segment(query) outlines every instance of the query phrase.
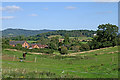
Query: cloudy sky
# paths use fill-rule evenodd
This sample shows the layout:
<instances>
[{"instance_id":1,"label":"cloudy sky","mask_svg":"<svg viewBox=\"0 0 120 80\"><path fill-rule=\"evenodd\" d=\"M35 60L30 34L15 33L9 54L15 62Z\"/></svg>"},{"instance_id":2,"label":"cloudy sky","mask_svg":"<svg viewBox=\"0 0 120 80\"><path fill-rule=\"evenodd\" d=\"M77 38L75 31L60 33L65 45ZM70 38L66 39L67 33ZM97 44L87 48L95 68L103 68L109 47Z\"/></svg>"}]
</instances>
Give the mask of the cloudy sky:
<instances>
[{"instance_id":1,"label":"cloudy sky","mask_svg":"<svg viewBox=\"0 0 120 80\"><path fill-rule=\"evenodd\" d=\"M96 30L98 25L101 24L111 23L112 24L118 25L118 6L117 2L110 2L112 3L104 2L100 3L94 2L4 2L3 4L2 2L2 7L0 7L0 11L2 11L2 17L0 17L1 20L2 18L2 29L13 28L18 28L36 30L45 29L58 30L62 30L67 29L65 30L70 30L75 29L73 30L83 29ZM116 0L112 0L110 1L114 1ZM98 1L100 0L96 0Z\"/></svg>"}]
</instances>

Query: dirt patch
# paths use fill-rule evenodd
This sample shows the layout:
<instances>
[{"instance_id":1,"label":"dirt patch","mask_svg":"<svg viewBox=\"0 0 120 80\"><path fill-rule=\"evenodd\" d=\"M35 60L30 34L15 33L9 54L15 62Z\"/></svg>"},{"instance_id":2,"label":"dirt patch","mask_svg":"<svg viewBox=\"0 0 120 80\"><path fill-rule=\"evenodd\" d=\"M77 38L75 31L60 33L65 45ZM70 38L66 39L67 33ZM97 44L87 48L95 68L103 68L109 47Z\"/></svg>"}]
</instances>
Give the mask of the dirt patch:
<instances>
[{"instance_id":1,"label":"dirt patch","mask_svg":"<svg viewBox=\"0 0 120 80\"><path fill-rule=\"evenodd\" d=\"M16 49L15 49L6 49L4 50L15 51L24 52Z\"/></svg>"},{"instance_id":2,"label":"dirt patch","mask_svg":"<svg viewBox=\"0 0 120 80\"><path fill-rule=\"evenodd\" d=\"M15 51L22 52L23 53L25 51L21 51L16 49L6 49L4 50ZM44 53L39 53L33 52L29 52L27 53L34 54L39 54L37 55L42 54L46 54Z\"/></svg>"}]
</instances>

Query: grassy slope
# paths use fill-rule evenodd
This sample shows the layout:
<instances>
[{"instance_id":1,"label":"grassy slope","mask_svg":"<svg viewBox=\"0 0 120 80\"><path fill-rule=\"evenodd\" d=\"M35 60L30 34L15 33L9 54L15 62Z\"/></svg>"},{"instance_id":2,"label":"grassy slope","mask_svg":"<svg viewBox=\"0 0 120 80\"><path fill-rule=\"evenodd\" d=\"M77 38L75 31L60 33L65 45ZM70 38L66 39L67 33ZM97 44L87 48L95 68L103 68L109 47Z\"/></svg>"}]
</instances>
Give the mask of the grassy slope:
<instances>
[{"instance_id":1,"label":"grassy slope","mask_svg":"<svg viewBox=\"0 0 120 80\"><path fill-rule=\"evenodd\" d=\"M79 40L83 40L92 39L92 37L77 37ZM69 37L71 38L71 39L76 37Z\"/></svg>"},{"instance_id":2,"label":"grassy slope","mask_svg":"<svg viewBox=\"0 0 120 80\"><path fill-rule=\"evenodd\" d=\"M48 76L51 77L71 77L88 78L116 78L118 77L117 73L118 75L118 53L116 51L118 50L117 47L112 47L114 48L108 48L105 50L99 50L94 52L81 54L77 54L77 56L69 57L62 56L44 55L40 55L28 54L27 57L26 61L28 61L30 62L19 62L19 59L15 59L15 61L12 61L12 59L10 59L6 56L13 57L13 55L14 55L19 58L22 57L22 53L13 51L3 50L3 56L4 56L2 65L3 69L3 75L6 75L5 72L6 69L11 68L11 70L13 69L17 69L22 71L22 69L24 69L28 71L26 72L38 71L42 71L42 72L46 71L48 72L55 73L55 76ZM98 53L106 53L104 54L99 55L95 56L90 54L95 54ZM30 61L34 61L34 58L37 57L37 62L35 63ZM114 54L105 54L109 52L115 52ZM83 58L81 55L85 55L86 54L87 56ZM49 77L47 76L41 76L44 77ZM64 73L61 72L64 70ZM23 76L27 77L24 75L23 75ZM34 76L37 77L39 76ZM112 64L111 62L112 60ZM8 72L7 74L9 74ZM32 74L31 76L33 76Z\"/></svg>"},{"instance_id":3,"label":"grassy slope","mask_svg":"<svg viewBox=\"0 0 120 80\"><path fill-rule=\"evenodd\" d=\"M26 41L29 43L38 42L36 41Z\"/></svg>"}]
</instances>

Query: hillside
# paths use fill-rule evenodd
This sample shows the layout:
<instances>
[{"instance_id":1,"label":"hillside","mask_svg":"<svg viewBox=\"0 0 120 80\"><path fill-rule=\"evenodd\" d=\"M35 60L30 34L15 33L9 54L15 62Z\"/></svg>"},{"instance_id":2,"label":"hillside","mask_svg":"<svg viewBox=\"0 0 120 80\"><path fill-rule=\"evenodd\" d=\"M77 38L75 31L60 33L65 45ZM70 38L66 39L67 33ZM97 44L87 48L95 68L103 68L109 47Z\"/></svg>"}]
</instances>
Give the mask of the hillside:
<instances>
[{"instance_id":1,"label":"hillside","mask_svg":"<svg viewBox=\"0 0 120 80\"><path fill-rule=\"evenodd\" d=\"M70 37L93 37L93 36L96 32L97 31L89 30L55 30L57 31L48 32L35 35L31 37L27 37L28 40L39 40L41 37L48 38L51 36L57 36L55 35L63 36L63 38L66 34Z\"/></svg>"},{"instance_id":2,"label":"hillside","mask_svg":"<svg viewBox=\"0 0 120 80\"><path fill-rule=\"evenodd\" d=\"M13 37L22 35L27 36L31 36L36 35L42 33L53 31L56 31L54 30L45 30L47 29L41 30L32 30L18 29L14 29L10 28L2 31L2 36L5 37Z\"/></svg>"},{"instance_id":3,"label":"hillside","mask_svg":"<svg viewBox=\"0 0 120 80\"><path fill-rule=\"evenodd\" d=\"M72 38L77 37L93 37L93 36L96 32L97 31L89 30L45 30L47 29L41 30L32 30L18 29L12 29L10 28L2 31L2 36L5 37L11 37L12 40L19 40L17 39L21 40L21 36L23 40L23 35L24 37L25 35L24 40L33 40L31 41L36 40L34 41L39 40L42 38L40 37L48 38L58 35L62 37L64 37L66 34L70 37L74 37Z\"/></svg>"},{"instance_id":4,"label":"hillside","mask_svg":"<svg viewBox=\"0 0 120 80\"><path fill-rule=\"evenodd\" d=\"M19 51L14 51L3 49L2 52L2 74L3 78L118 78L118 53L118 47L111 47L107 48L91 51L83 53L78 54L72 53L70 54L75 54L74 56L72 55L60 56L62 55L44 55L46 54L38 55L34 54L31 52L28 53L24 62L19 62L23 52ZM35 63L35 59L36 57L36 61Z\"/></svg>"}]
</instances>

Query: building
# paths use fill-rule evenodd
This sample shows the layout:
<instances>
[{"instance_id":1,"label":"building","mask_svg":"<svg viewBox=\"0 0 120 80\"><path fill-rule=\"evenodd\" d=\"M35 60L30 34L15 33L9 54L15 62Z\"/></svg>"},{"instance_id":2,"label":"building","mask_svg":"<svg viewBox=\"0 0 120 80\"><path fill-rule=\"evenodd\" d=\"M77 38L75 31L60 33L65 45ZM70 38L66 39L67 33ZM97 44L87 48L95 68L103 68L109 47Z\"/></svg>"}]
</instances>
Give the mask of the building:
<instances>
[{"instance_id":1,"label":"building","mask_svg":"<svg viewBox=\"0 0 120 80\"><path fill-rule=\"evenodd\" d=\"M47 45L35 44L37 43L31 44L26 41L10 41L9 44L10 45L14 47L18 45L16 44L21 44L22 46L22 47L31 49L36 48L47 48L48 46Z\"/></svg>"},{"instance_id":2,"label":"building","mask_svg":"<svg viewBox=\"0 0 120 80\"><path fill-rule=\"evenodd\" d=\"M31 44L32 48L47 48L49 46L45 45L38 44L34 43L36 44Z\"/></svg>"},{"instance_id":3,"label":"building","mask_svg":"<svg viewBox=\"0 0 120 80\"><path fill-rule=\"evenodd\" d=\"M30 47L30 44L26 41L10 41L9 44L10 45L14 47L18 45L16 44L21 44L23 46L21 47L28 48Z\"/></svg>"},{"instance_id":4,"label":"building","mask_svg":"<svg viewBox=\"0 0 120 80\"><path fill-rule=\"evenodd\" d=\"M95 37L97 34L94 34Z\"/></svg>"},{"instance_id":5,"label":"building","mask_svg":"<svg viewBox=\"0 0 120 80\"><path fill-rule=\"evenodd\" d=\"M63 42L65 40L63 39L59 39L59 42Z\"/></svg>"}]
</instances>

